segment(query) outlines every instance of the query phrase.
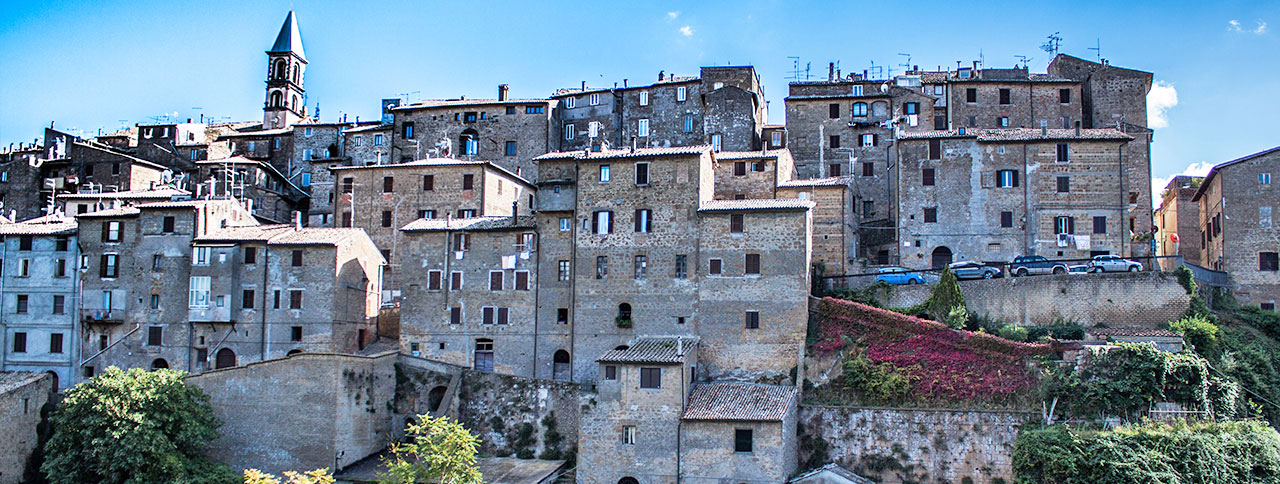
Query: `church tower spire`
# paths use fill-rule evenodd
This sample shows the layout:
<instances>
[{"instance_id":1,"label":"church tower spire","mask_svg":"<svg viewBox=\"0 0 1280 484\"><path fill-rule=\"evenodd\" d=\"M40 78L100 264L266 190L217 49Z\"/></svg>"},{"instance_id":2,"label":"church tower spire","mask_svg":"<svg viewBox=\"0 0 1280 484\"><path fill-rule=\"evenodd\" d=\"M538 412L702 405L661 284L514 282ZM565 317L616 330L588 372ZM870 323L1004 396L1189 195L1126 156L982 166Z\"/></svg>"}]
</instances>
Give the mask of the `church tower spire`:
<instances>
[{"instance_id":1,"label":"church tower spire","mask_svg":"<svg viewBox=\"0 0 1280 484\"><path fill-rule=\"evenodd\" d=\"M288 127L305 118L305 92L303 85L305 69L307 64L295 14L290 10L273 45L266 53L268 57L268 64L264 110L263 129L272 129Z\"/></svg>"}]
</instances>

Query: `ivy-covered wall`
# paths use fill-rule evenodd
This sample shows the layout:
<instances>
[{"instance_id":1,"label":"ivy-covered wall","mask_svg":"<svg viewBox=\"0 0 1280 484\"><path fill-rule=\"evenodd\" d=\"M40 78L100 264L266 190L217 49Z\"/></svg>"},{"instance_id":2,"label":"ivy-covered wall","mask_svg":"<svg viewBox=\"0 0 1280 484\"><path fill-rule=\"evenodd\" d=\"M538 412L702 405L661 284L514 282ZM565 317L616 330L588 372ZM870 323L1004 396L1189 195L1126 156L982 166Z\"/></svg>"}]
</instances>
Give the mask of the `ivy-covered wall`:
<instances>
[{"instance_id":1,"label":"ivy-covered wall","mask_svg":"<svg viewBox=\"0 0 1280 484\"><path fill-rule=\"evenodd\" d=\"M1026 412L1000 411L819 406L800 406L798 432L800 469L808 469L835 462L861 475L883 484L911 483L1010 484L1014 482L1011 458L1019 428L1035 416Z\"/></svg>"}]
</instances>

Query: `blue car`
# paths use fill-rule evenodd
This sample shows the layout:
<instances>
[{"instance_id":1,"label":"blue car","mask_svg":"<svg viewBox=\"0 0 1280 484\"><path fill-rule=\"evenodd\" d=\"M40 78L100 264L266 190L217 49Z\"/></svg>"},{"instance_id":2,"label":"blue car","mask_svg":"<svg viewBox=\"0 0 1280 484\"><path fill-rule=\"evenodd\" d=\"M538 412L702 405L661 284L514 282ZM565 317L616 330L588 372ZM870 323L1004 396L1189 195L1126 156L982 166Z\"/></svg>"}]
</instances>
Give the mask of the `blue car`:
<instances>
[{"instance_id":1,"label":"blue car","mask_svg":"<svg viewBox=\"0 0 1280 484\"><path fill-rule=\"evenodd\" d=\"M877 281L881 281L889 284L902 285L924 284L927 280L920 274L901 267L886 267L878 270Z\"/></svg>"}]
</instances>

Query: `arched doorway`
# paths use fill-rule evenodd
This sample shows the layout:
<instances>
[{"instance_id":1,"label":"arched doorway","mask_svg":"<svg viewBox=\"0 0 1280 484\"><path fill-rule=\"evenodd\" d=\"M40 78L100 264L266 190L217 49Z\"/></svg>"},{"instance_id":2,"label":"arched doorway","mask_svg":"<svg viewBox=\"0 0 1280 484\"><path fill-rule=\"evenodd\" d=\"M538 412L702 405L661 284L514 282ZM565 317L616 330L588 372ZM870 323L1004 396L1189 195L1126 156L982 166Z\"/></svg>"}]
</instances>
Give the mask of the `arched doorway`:
<instances>
[{"instance_id":1,"label":"arched doorway","mask_svg":"<svg viewBox=\"0 0 1280 484\"><path fill-rule=\"evenodd\" d=\"M222 348L216 353L215 362L215 369L227 368L236 366L236 355L230 348Z\"/></svg>"},{"instance_id":2,"label":"arched doorway","mask_svg":"<svg viewBox=\"0 0 1280 484\"><path fill-rule=\"evenodd\" d=\"M475 129L468 129L463 131L459 138L459 147L463 155L478 155L478 133Z\"/></svg>"},{"instance_id":3,"label":"arched doorway","mask_svg":"<svg viewBox=\"0 0 1280 484\"><path fill-rule=\"evenodd\" d=\"M617 327L628 328L632 326L632 306L628 303L621 303L618 307L616 321Z\"/></svg>"},{"instance_id":4,"label":"arched doorway","mask_svg":"<svg viewBox=\"0 0 1280 484\"><path fill-rule=\"evenodd\" d=\"M931 258L932 262L931 268L935 269L941 269L952 262L952 252L948 247L940 246L933 250Z\"/></svg>"},{"instance_id":5,"label":"arched doorway","mask_svg":"<svg viewBox=\"0 0 1280 484\"><path fill-rule=\"evenodd\" d=\"M47 371L46 373L51 377L52 390L55 394L59 389L59 376L56 372L52 371Z\"/></svg>"},{"instance_id":6,"label":"arched doorway","mask_svg":"<svg viewBox=\"0 0 1280 484\"><path fill-rule=\"evenodd\" d=\"M553 379L562 381L566 381L570 379L571 359L570 354L566 351L562 349L555 352L553 356Z\"/></svg>"},{"instance_id":7,"label":"arched doorway","mask_svg":"<svg viewBox=\"0 0 1280 484\"><path fill-rule=\"evenodd\" d=\"M443 386L437 386L428 391L428 411L433 413L439 411L445 395L447 391L447 387Z\"/></svg>"},{"instance_id":8,"label":"arched doorway","mask_svg":"<svg viewBox=\"0 0 1280 484\"><path fill-rule=\"evenodd\" d=\"M634 477L626 476L628 477L624 477L618 481L618 484L639 484L637 479L633 478Z\"/></svg>"},{"instance_id":9,"label":"arched doorway","mask_svg":"<svg viewBox=\"0 0 1280 484\"><path fill-rule=\"evenodd\" d=\"M294 349L287 352L286 356L291 356L303 353L304 352L300 349Z\"/></svg>"},{"instance_id":10,"label":"arched doorway","mask_svg":"<svg viewBox=\"0 0 1280 484\"><path fill-rule=\"evenodd\" d=\"M162 369L166 369L170 368L169 364L162 358L158 358L153 360L151 364L151 369L153 370Z\"/></svg>"}]
</instances>

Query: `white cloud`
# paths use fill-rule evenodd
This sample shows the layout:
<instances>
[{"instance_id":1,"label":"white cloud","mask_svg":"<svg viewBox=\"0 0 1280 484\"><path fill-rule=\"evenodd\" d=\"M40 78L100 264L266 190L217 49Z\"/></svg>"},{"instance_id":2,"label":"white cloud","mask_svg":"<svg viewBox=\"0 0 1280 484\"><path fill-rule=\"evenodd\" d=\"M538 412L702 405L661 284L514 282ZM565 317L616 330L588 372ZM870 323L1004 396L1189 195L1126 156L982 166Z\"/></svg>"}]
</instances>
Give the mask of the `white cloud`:
<instances>
[{"instance_id":1,"label":"white cloud","mask_svg":"<svg viewBox=\"0 0 1280 484\"><path fill-rule=\"evenodd\" d=\"M680 28L679 31L683 36L689 37L693 36L694 30L689 26L687 25Z\"/></svg>"},{"instance_id":2,"label":"white cloud","mask_svg":"<svg viewBox=\"0 0 1280 484\"><path fill-rule=\"evenodd\" d=\"M1228 24L1227 31L1231 32L1246 33L1251 33L1260 35L1267 32L1267 23L1262 20L1256 20L1256 27L1251 29L1243 27L1239 20L1234 20L1229 20Z\"/></svg>"},{"instance_id":3,"label":"white cloud","mask_svg":"<svg viewBox=\"0 0 1280 484\"><path fill-rule=\"evenodd\" d=\"M1178 104L1177 92L1173 85L1162 81L1155 81L1147 97L1148 121L1149 127L1153 129L1163 128L1168 126L1168 121L1166 112Z\"/></svg>"},{"instance_id":4,"label":"white cloud","mask_svg":"<svg viewBox=\"0 0 1280 484\"><path fill-rule=\"evenodd\" d=\"M679 16L681 12L679 11L671 11L666 14L669 20L674 20Z\"/></svg>"},{"instance_id":5,"label":"white cloud","mask_svg":"<svg viewBox=\"0 0 1280 484\"><path fill-rule=\"evenodd\" d=\"M1153 177L1151 186L1152 190L1152 198L1153 208L1157 208L1162 201L1161 196L1164 189L1173 178L1180 175L1204 177L1214 165L1208 162L1193 162L1186 167L1179 173L1165 177Z\"/></svg>"}]
</instances>

